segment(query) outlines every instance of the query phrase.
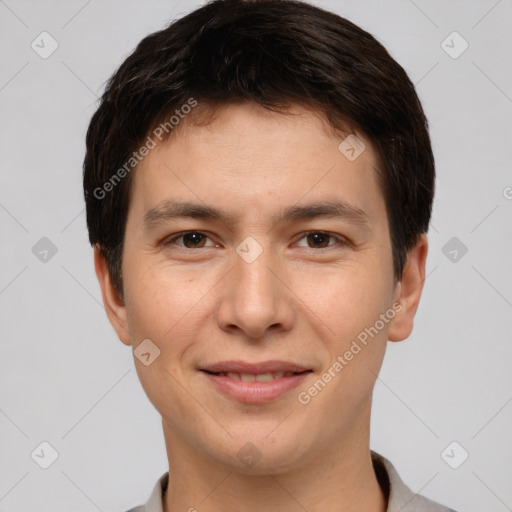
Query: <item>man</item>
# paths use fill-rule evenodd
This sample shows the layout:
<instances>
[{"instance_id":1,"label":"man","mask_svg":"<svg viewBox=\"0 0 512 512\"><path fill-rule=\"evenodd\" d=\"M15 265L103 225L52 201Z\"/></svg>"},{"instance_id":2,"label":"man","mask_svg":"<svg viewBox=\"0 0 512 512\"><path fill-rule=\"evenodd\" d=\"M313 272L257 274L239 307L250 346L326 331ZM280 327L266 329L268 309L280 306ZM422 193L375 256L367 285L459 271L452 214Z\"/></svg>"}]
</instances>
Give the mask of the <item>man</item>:
<instances>
[{"instance_id":1,"label":"man","mask_svg":"<svg viewBox=\"0 0 512 512\"><path fill-rule=\"evenodd\" d=\"M343 18L303 2L282 0L215 0L143 40L112 77L88 130L84 174L88 229L106 312L121 341L133 347L137 372L149 399L161 415L169 468L156 484L147 504L131 511L164 512L283 511L446 511L450 510L411 492L388 461L369 449L371 397L388 341L400 341L410 336L424 281L435 173L427 123L415 90L403 69L372 36Z\"/></svg>"}]
</instances>

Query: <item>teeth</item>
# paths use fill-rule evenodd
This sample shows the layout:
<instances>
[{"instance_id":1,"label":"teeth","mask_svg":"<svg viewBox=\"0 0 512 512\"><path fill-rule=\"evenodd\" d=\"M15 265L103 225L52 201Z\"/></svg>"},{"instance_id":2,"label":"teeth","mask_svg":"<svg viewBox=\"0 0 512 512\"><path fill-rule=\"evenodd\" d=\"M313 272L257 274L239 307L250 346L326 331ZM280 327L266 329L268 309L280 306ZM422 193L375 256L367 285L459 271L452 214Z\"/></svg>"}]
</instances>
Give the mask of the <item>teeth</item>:
<instances>
[{"instance_id":1,"label":"teeth","mask_svg":"<svg viewBox=\"0 0 512 512\"><path fill-rule=\"evenodd\" d=\"M232 379L239 380L243 382L268 382L275 379L279 379L285 377L293 376L294 372L287 371L289 372L269 372L261 374L256 375L250 374L242 374L235 372L219 372L218 375L227 377Z\"/></svg>"},{"instance_id":2,"label":"teeth","mask_svg":"<svg viewBox=\"0 0 512 512\"><path fill-rule=\"evenodd\" d=\"M281 378L279 377L275 377L271 374L273 373L267 373L263 374L257 374L255 380L259 382L267 382L272 380L275 378Z\"/></svg>"}]
</instances>

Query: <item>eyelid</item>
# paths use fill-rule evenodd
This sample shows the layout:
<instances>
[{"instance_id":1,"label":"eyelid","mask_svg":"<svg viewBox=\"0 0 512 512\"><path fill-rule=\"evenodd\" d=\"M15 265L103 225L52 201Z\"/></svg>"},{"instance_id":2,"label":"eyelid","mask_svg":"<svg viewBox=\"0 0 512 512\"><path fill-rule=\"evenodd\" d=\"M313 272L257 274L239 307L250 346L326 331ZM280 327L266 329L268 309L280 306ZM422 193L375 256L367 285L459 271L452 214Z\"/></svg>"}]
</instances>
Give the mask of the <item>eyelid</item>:
<instances>
[{"instance_id":1,"label":"eyelid","mask_svg":"<svg viewBox=\"0 0 512 512\"><path fill-rule=\"evenodd\" d=\"M210 236L206 233L201 231L193 230L184 231L179 233L174 234L169 237L164 238L161 244L164 246L170 245L178 239L182 238L186 234L194 233L199 234L213 241ZM195 249L184 247L186 246L178 245L177 246L183 249L193 251L191 250L197 251L198 249L202 249L205 247L202 247ZM211 245L206 247L212 247Z\"/></svg>"},{"instance_id":2,"label":"eyelid","mask_svg":"<svg viewBox=\"0 0 512 512\"><path fill-rule=\"evenodd\" d=\"M297 242L301 240L311 234L320 233L328 236L336 240L339 246L345 246L349 245L349 241L341 235L335 234L328 231L320 230L312 230L305 232L301 233L299 239L298 237ZM331 247L335 247L336 245L335 243L324 248L320 248L304 247L303 248L318 252L318 251L327 249Z\"/></svg>"},{"instance_id":3,"label":"eyelid","mask_svg":"<svg viewBox=\"0 0 512 512\"><path fill-rule=\"evenodd\" d=\"M342 236L337 234L322 230L310 230L305 232L300 233L295 243L301 240L311 234L320 233L328 236L336 240L339 246L346 246L350 244L349 240ZM163 246L170 245L187 234L192 233L200 234L213 241L209 235L203 231L189 230L174 234L169 237L167 237L161 242ZM306 249L311 250L316 252L327 249L327 248L336 246L336 243L323 248L306 247L300 246ZM190 248L180 245L176 245L179 247L186 250L195 251L213 246L194 248Z\"/></svg>"}]
</instances>

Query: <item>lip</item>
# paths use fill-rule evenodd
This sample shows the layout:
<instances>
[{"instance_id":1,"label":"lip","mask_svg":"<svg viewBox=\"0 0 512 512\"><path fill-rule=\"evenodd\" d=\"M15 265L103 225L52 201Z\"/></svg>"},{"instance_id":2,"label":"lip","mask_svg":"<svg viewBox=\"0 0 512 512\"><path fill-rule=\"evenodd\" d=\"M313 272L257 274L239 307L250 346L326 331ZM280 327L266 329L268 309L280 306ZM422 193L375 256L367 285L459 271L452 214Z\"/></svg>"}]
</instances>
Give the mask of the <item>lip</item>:
<instances>
[{"instance_id":1,"label":"lip","mask_svg":"<svg viewBox=\"0 0 512 512\"><path fill-rule=\"evenodd\" d=\"M201 368L199 369L214 373L225 372L233 372L257 375L258 374L273 372L304 372L312 369L291 362L276 360L271 360L253 363L240 360L231 360L214 363Z\"/></svg>"},{"instance_id":2,"label":"lip","mask_svg":"<svg viewBox=\"0 0 512 512\"><path fill-rule=\"evenodd\" d=\"M274 401L302 383L314 370L292 363L283 361L268 361L257 363L250 363L242 361L224 361L201 368L201 372L215 388L228 397L242 403L253 404L262 404ZM279 378L266 382L246 382L223 375L217 375L208 372L232 372L256 375L271 372L298 372L293 375Z\"/></svg>"}]
</instances>

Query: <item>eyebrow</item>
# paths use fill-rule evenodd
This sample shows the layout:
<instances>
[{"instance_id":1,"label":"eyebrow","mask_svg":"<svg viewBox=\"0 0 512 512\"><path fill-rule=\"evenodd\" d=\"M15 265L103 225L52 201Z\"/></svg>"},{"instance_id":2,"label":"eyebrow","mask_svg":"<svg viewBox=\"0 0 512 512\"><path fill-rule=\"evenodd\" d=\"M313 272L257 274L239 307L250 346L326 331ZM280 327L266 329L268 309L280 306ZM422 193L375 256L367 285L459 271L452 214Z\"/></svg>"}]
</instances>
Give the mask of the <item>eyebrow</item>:
<instances>
[{"instance_id":1,"label":"eyebrow","mask_svg":"<svg viewBox=\"0 0 512 512\"><path fill-rule=\"evenodd\" d=\"M209 205L184 201L166 200L144 213L143 225L147 231L170 220L184 218L217 220L230 227L234 226L236 218L225 211ZM366 213L361 209L344 201L337 200L316 202L304 205L295 205L288 207L279 215L274 218L275 223L284 221L289 222L304 220L311 220L319 218L338 218L359 225L365 225L369 227L371 223Z\"/></svg>"}]
</instances>

